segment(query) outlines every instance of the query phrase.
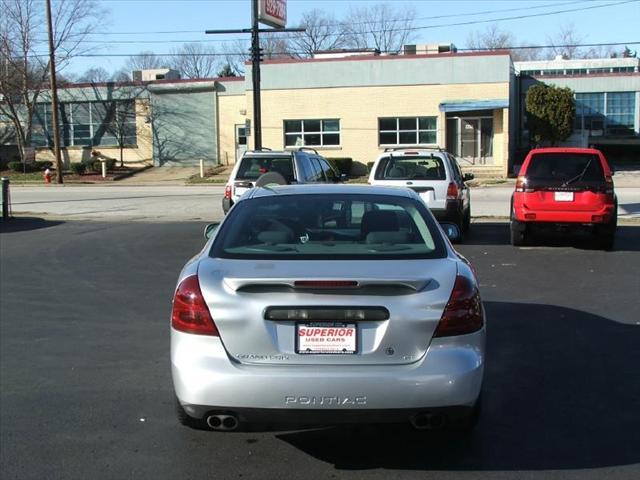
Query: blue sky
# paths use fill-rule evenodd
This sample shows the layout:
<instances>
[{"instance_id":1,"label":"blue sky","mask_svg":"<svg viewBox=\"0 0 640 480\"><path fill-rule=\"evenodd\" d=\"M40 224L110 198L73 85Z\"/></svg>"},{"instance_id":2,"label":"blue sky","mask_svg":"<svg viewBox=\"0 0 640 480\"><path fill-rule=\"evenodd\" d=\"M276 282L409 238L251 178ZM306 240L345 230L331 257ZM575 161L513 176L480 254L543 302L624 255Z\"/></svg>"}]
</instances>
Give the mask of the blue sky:
<instances>
[{"instance_id":1,"label":"blue sky","mask_svg":"<svg viewBox=\"0 0 640 480\"><path fill-rule=\"evenodd\" d=\"M409 1L390 0L385 2L393 6L412 6L417 12L416 26L431 27L417 30L417 43L451 42L463 48L470 33L483 29L493 23L513 33L518 42L533 44L546 44L549 36L568 23L572 23L579 36L587 43L640 41L638 22L640 18L640 0L622 4L617 0L572 1L568 0L542 1L512 1L429 0ZM204 29L241 28L250 27L250 0L96 0L108 13L100 31L96 31L89 39L95 42L94 54L128 54L149 50L159 53L168 53L185 41L203 41L216 46L242 35L214 36L204 34ZM304 12L316 8L329 10L339 19L349 12L350 7L372 5L380 2L365 0L288 0L288 26L294 26ZM111 72L120 68L126 59L121 57L76 58L66 71L80 73L92 66L100 66ZM605 7L520 19L492 21L505 17L546 13L562 10L572 10L601 5ZM191 33L143 34L139 32L177 31L178 30L195 31ZM487 23L453 26L449 24L468 21L486 21ZM132 44L117 44L118 41L132 41ZM494 13L476 14L492 10ZM636 44L631 50L640 49Z\"/></svg>"}]
</instances>

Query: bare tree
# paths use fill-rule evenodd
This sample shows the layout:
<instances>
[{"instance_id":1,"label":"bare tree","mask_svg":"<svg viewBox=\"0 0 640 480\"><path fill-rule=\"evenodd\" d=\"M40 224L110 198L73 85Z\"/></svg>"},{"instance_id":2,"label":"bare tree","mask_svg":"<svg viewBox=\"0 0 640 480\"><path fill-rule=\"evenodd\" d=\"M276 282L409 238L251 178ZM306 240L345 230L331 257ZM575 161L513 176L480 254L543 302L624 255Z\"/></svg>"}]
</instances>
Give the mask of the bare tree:
<instances>
[{"instance_id":1,"label":"bare tree","mask_svg":"<svg viewBox=\"0 0 640 480\"><path fill-rule=\"evenodd\" d=\"M126 70L125 68L122 68L113 73L112 77L111 75L111 80L115 82L125 82L130 81L132 80L131 71Z\"/></svg>"},{"instance_id":2,"label":"bare tree","mask_svg":"<svg viewBox=\"0 0 640 480\"><path fill-rule=\"evenodd\" d=\"M416 14L414 9L407 7L402 7L383 3L370 6L352 7L344 23L345 27L345 46L361 49L368 48L376 48L383 52L397 53L401 50L404 44L409 43L415 38L414 21Z\"/></svg>"},{"instance_id":3,"label":"bare tree","mask_svg":"<svg viewBox=\"0 0 640 480\"><path fill-rule=\"evenodd\" d=\"M466 48L487 50L498 50L507 49L511 46L515 45L515 39L512 33L501 29L496 23L488 26L485 30L472 32L467 36Z\"/></svg>"},{"instance_id":4,"label":"bare tree","mask_svg":"<svg viewBox=\"0 0 640 480\"><path fill-rule=\"evenodd\" d=\"M0 98L0 113L9 119L13 125L21 159L25 161L25 149L31 146L31 140L35 107L42 91L48 88L49 76L49 66L48 55L42 55L47 49L45 19L45 12L41 1L33 0L0 0ZM93 30L103 12L92 0L59 0L53 3L53 11L54 49L59 70L63 69L74 56L82 52L82 42Z\"/></svg>"},{"instance_id":5,"label":"bare tree","mask_svg":"<svg viewBox=\"0 0 640 480\"><path fill-rule=\"evenodd\" d=\"M584 58L585 54L589 55L579 47L576 46L584 41L584 37L577 33L574 24L570 23L568 24L563 24L556 34L547 38L547 42L551 45L549 49L551 54L553 57L560 56L565 59L580 58Z\"/></svg>"},{"instance_id":6,"label":"bare tree","mask_svg":"<svg viewBox=\"0 0 640 480\"><path fill-rule=\"evenodd\" d=\"M128 101L113 101L106 104L106 113L104 125L105 131L113 135L119 148L120 158L120 167L123 168L124 166L123 154L125 146L131 143L130 138L135 135L136 127L135 121L136 117L134 100Z\"/></svg>"},{"instance_id":7,"label":"bare tree","mask_svg":"<svg viewBox=\"0 0 640 480\"><path fill-rule=\"evenodd\" d=\"M260 46L262 50L263 58L267 60L282 58L295 58L299 57L294 50L290 38L282 34L277 34L265 33L260 36Z\"/></svg>"},{"instance_id":8,"label":"bare tree","mask_svg":"<svg viewBox=\"0 0 640 480\"><path fill-rule=\"evenodd\" d=\"M239 39L235 41L223 44L222 51L223 55L223 60L236 75L244 75L245 68L244 67L244 63L250 59L250 51L249 53L250 44L248 40L241 40Z\"/></svg>"},{"instance_id":9,"label":"bare tree","mask_svg":"<svg viewBox=\"0 0 640 480\"><path fill-rule=\"evenodd\" d=\"M218 71L216 75L218 77L224 78L225 77L236 77L237 75L233 68L229 63L225 63Z\"/></svg>"},{"instance_id":10,"label":"bare tree","mask_svg":"<svg viewBox=\"0 0 640 480\"><path fill-rule=\"evenodd\" d=\"M171 66L180 72L184 77L193 79L213 77L220 66L219 60L216 56L217 52L213 46L208 46L198 43L186 43L181 47L173 52L175 54L171 59Z\"/></svg>"},{"instance_id":11,"label":"bare tree","mask_svg":"<svg viewBox=\"0 0 640 480\"><path fill-rule=\"evenodd\" d=\"M525 43L520 45L520 48L515 50L511 50L513 61L530 61L541 60L545 59L546 55L546 50L543 48L536 48Z\"/></svg>"},{"instance_id":12,"label":"bare tree","mask_svg":"<svg viewBox=\"0 0 640 480\"><path fill-rule=\"evenodd\" d=\"M164 61L161 57L156 55L151 51L143 51L130 57L126 61L124 67L126 71L130 72L134 70L140 70L153 69L168 68L167 66L168 62Z\"/></svg>"},{"instance_id":13,"label":"bare tree","mask_svg":"<svg viewBox=\"0 0 640 480\"><path fill-rule=\"evenodd\" d=\"M507 50L514 61L537 60L541 58L544 54L543 49L537 48L522 48L528 45L519 45L514 35L510 32L506 30L502 30L496 23L488 26L485 30L472 32L467 36L466 48L476 50Z\"/></svg>"},{"instance_id":14,"label":"bare tree","mask_svg":"<svg viewBox=\"0 0 640 480\"><path fill-rule=\"evenodd\" d=\"M305 28L305 32L298 33L290 42L293 49L300 55L311 57L316 51L343 48L346 44L346 38L345 25L336 21L334 16L325 12L324 10L314 9L303 14L300 22L299 27Z\"/></svg>"},{"instance_id":15,"label":"bare tree","mask_svg":"<svg viewBox=\"0 0 640 480\"><path fill-rule=\"evenodd\" d=\"M605 45L595 46L589 47L585 50L583 50L582 58L614 58L618 56L618 53L613 46Z\"/></svg>"},{"instance_id":16,"label":"bare tree","mask_svg":"<svg viewBox=\"0 0 640 480\"><path fill-rule=\"evenodd\" d=\"M107 70L102 67L91 67L82 74L75 79L78 83L96 83L107 82L112 80L112 76Z\"/></svg>"}]
</instances>

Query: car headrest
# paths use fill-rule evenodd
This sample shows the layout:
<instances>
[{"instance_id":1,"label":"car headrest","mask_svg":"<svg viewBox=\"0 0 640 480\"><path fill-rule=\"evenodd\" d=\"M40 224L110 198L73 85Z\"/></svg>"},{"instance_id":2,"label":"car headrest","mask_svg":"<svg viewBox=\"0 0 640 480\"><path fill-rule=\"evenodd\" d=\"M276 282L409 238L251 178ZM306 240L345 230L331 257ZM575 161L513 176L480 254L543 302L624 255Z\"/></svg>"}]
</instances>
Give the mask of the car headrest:
<instances>
[{"instance_id":1,"label":"car headrest","mask_svg":"<svg viewBox=\"0 0 640 480\"><path fill-rule=\"evenodd\" d=\"M371 232L378 232L382 231L389 232L394 232L399 230L399 225L398 218L395 212L392 211L376 210L364 212L361 223L361 231L362 237L366 239L367 235Z\"/></svg>"},{"instance_id":2,"label":"car headrest","mask_svg":"<svg viewBox=\"0 0 640 480\"><path fill-rule=\"evenodd\" d=\"M257 235L257 239L261 242L267 244L274 244L293 243L294 236L292 231L281 230L283 231L265 231L261 232Z\"/></svg>"},{"instance_id":3,"label":"car headrest","mask_svg":"<svg viewBox=\"0 0 640 480\"><path fill-rule=\"evenodd\" d=\"M409 243L410 238L408 232L392 231L374 231L367 234L366 239L366 244L396 244Z\"/></svg>"}]
</instances>

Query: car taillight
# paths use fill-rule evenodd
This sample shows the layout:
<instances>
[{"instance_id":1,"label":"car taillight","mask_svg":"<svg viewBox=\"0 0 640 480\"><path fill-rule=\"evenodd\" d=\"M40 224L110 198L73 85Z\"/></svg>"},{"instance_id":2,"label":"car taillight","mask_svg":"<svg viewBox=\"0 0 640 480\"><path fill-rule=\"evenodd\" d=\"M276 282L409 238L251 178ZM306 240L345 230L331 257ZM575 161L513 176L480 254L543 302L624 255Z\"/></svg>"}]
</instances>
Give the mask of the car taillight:
<instances>
[{"instance_id":1,"label":"car taillight","mask_svg":"<svg viewBox=\"0 0 640 480\"><path fill-rule=\"evenodd\" d=\"M226 185L224 193L224 197L228 199L231 199L232 197L232 186L230 185Z\"/></svg>"},{"instance_id":2,"label":"car taillight","mask_svg":"<svg viewBox=\"0 0 640 480\"><path fill-rule=\"evenodd\" d=\"M483 314L481 301L477 287L466 277L459 275L456 278L453 290L436 330L434 337L442 337L466 334L480 330L483 325Z\"/></svg>"},{"instance_id":3,"label":"car taillight","mask_svg":"<svg viewBox=\"0 0 640 480\"><path fill-rule=\"evenodd\" d=\"M458 198L458 191L459 193L458 187L455 182L450 182L447 189L447 200L454 200Z\"/></svg>"},{"instance_id":4,"label":"car taillight","mask_svg":"<svg viewBox=\"0 0 640 480\"><path fill-rule=\"evenodd\" d=\"M201 292L199 282L195 274L184 279L179 285L174 295L172 311L172 327L177 330L188 333L216 336L220 336L218 330L212 318Z\"/></svg>"},{"instance_id":5,"label":"car taillight","mask_svg":"<svg viewBox=\"0 0 640 480\"><path fill-rule=\"evenodd\" d=\"M518 192L524 192L525 190L526 178L523 176L518 176L516 180L515 191Z\"/></svg>"},{"instance_id":6,"label":"car taillight","mask_svg":"<svg viewBox=\"0 0 640 480\"><path fill-rule=\"evenodd\" d=\"M605 192L607 196L607 200L610 204L614 202L614 187L613 180L611 175L606 175L605 178L606 185Z\"/></svg>"}]
</instances>

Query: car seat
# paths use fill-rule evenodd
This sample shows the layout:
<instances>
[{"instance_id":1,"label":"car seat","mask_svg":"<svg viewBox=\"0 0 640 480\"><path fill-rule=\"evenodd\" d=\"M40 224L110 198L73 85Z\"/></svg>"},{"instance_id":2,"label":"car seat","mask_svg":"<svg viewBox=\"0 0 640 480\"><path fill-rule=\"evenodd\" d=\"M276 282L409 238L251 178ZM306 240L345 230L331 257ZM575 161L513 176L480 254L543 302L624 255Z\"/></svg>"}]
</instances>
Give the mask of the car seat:
<instances>
[{"instance_id":1,"label":"car seat","mask_svg":"<svg viewBox=\"0 0 640 480\"><path fill-rule=\"evenodd\" d=\"M388 174L387 177L390 178L402 178L406 177L406 172L404 168L396 165L394 165L388 170Z\"/></svg>"}]
</instances>

